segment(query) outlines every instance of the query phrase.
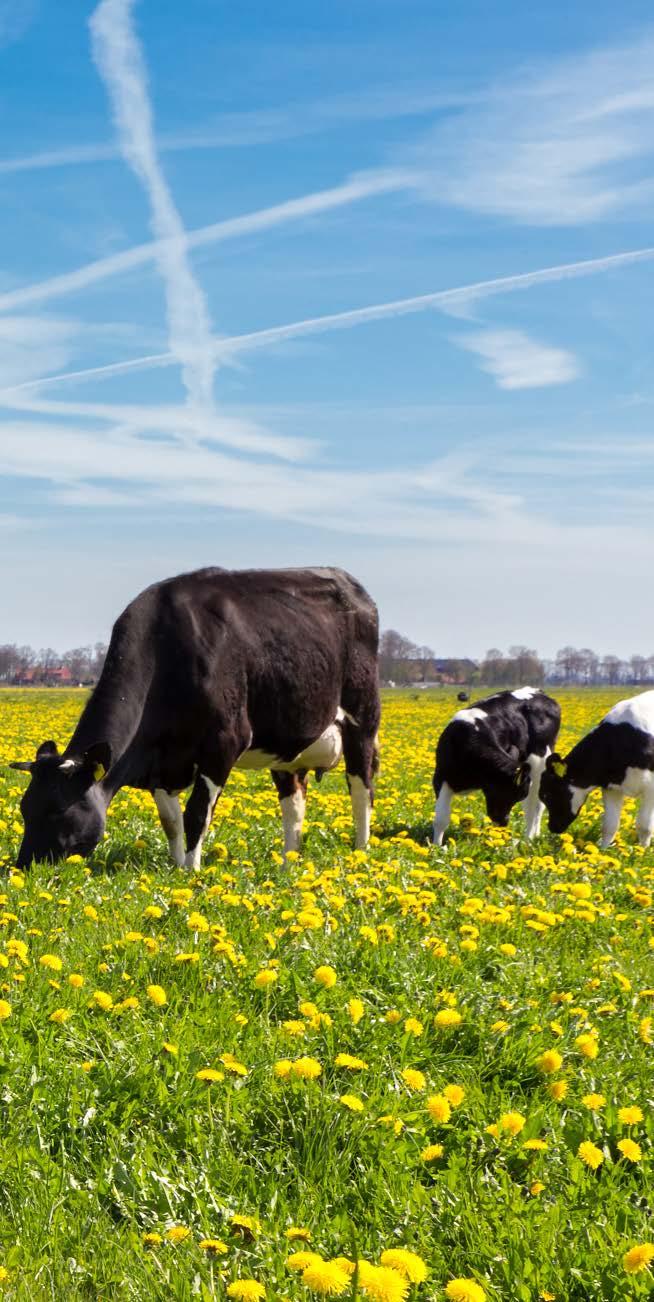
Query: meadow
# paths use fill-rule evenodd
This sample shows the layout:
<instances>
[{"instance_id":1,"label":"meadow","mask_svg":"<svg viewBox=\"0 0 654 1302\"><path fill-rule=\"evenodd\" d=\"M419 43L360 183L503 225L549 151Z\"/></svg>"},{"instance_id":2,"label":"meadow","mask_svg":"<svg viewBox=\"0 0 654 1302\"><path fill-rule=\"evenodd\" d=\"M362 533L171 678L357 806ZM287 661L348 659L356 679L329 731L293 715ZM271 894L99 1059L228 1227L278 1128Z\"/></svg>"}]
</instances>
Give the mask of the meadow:
<instances>
[{"instance_id":1,"label":"meadow","mask_svg":"<svg viewBox=\"0 0 654 1302\"><path fill-rule=\"evenodd\" d=\"M519 808L506 831L490 826L477 796L458 801L446 847L431 848L433 748L438 732L456 707L454 691L386 694L380 774L369 853L353 852L349 803L342 770L310 785L304 853L283 865L277 797L268 775L233 774L217 809L200 872L170 866L152 799L124 790L110 809L107 838L91 860L12 871L21 832L19 801L26 780L3 767L10 758L32 758L38 742L53 736L63 748L83 703L82 692L0 692L0 1291L18 1299L315 1299L323 1296L377 1302L448 1298L468 1302L601 1302L654 1296L651 1207L654 1068L654 852L636 846L630 802L614 848L598 849L599 799L594 796L568 835L523 842ZM564 749L624 692L562 692Z\"/></svg>"}]
</instances>

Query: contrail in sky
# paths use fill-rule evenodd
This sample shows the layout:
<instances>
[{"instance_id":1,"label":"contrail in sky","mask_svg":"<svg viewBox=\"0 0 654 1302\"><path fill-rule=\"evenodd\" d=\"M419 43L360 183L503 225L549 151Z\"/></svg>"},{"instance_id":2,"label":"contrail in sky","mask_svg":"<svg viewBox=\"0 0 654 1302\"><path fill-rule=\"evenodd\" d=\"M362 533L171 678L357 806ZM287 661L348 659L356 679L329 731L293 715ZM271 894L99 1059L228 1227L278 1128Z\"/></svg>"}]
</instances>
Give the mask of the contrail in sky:
<instances>
[{"instance_id":1,"label":"contrail in sky","mask_svg":"<svg viewBox=\"0 0 654 1302\"><path fill-rule=\"evenodd\" d=\"M461 286L360 308L306 319L245 334L213 340L212 346L216 360L274 345L289 339L352 327L383 319L462 304L498 294L528 289L534 286L587 276L654 259L654 246L598 258L559 265L509 276L474 282ZM45 377L0 391L0 397L22 390L73 380L106 376L144 369L169 366L177 361L176 355L169 351L96 367Z\"/></svg>"}]
</instances>

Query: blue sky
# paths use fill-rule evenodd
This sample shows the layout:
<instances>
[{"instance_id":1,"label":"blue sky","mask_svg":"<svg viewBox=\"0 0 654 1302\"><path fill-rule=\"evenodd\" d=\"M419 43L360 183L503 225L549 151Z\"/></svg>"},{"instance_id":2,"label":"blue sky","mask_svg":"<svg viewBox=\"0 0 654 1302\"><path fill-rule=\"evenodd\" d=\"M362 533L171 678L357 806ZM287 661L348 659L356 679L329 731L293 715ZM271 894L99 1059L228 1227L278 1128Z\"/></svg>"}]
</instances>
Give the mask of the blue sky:
<instances>
[{"instance_id":1,"label":"blue sky","mask_svg":"<svg viewBox=\"0 0 654 1302\"><path fill-rule=\"evenodd\" d=\"M106 0L101 4L0 0L0 78L4 135L0 159L0 534L5 550L0 638L62 648L107 636L114 616L149 581L201 565L341 564L359 576L378 600L382 621L445 654L482 654L487 647L526 642L548 655L566 641L617 654L654 652L650 594L654 468L651 298L654 285L654 22L645 3L579 5L369 0L328 5Z\"/></svg>"}]
</instances>

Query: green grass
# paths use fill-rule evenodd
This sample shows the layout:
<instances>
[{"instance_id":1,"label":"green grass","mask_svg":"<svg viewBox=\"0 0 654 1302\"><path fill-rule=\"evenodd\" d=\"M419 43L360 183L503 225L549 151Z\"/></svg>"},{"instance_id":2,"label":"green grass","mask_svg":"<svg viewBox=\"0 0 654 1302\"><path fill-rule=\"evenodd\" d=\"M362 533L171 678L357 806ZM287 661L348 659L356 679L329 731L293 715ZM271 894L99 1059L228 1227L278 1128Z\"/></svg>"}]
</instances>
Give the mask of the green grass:
<instances>
[{"instance_id":1,"label":"green grass","mask_svg":"<svg viewBox=\"0 0 654 1302\"><path fill-rule=\"evenodd\" d=\"M621 1261L628 1247L651 1240L652 1048L642 1021L654 1014L653 854L634 846L632 810L611 853L597 851L598 804L593 800L565 841L545 834L530 848L520 838L520 815L507 833L489 827L477 797L461 802L446 850L430 849L432 745L455 704L453 692L390 694L385 703L383 761L370 854L352 855L348 802L342 773L310 791L304 856L286 867L280 863L277 800L269 778L234 775L216 816L202 870L193 876L168 864L151 799L128 791L113 804L107 839L91 860L7 875L0 904L1 997L11 1003L11 1016L0 1023L0 1263L8 1270L4 1296L23 1299L223 1299L227 1284L239 1276L261 1280L270 1299L309 1299L301 1277L285 1268L288 1227L307 1227L314 1251L378 1261L385 1248L407 1245L425 1258L430 1274L408 1297L441 1299L451 1277L474 1278L493 1302L530 1302L549 1292L560 1302L652 1297L652 1273L626 1274ZM3 692L0 696L1 759L28 758L47 735L64 743L82 703L79 692ZM3 772L0 782L0 857L10 869L19 838L21 777ZM598 718L617 693L562 695L568 741ZM323 1073L314 1083L277 1079L273 1063L303 1055L318 1059ZM454 1083L466 1094L445 1125L433 1122L425 1101ZM520 1112L526 1123L516 1138L486 1132L507 1112ZM583 1140L593 1140L605 1157L595 1173L576 1154ZM561 1070L546 1078L536 1061L550 1047L564 1055ZM574 1040L592 1028L598 1033L598 1056L583 1058ZM639 1141L643 1159L629 1164L616 1146L626 1135ZM411 1093L400 1076L406 1066L426 1074L426 1090ZM439 1029L434 1015L452 1005L462 1014L458 1028ZM231 1215L256 1216L261 1230L254 1236L229 1224ZM618 1119L619 1107L639 1105L645 1120L631 1128ZM202 1237L222 1239L229 1250L214 1259L198 1246ZM321 963L335 968L337 984L326 990L313 977ZM369 1064L357 1073L334 1065L342 1051ZM259 990L252 978L273 962L276 984ZM208 1066L226 1072L223 1080L207 1086L195 1074ZM595 1090L606 1096L606 1106L593 1113L580 1100ZM351 1113L338 1099L348 1092L362 1098L364 1111ZM443 1158L427 1164L419 1154L435 1142L443 1144ZM158 1008L146 994L152 983L164 987L167 1003ZM297 1005L305 999L330 1018L302 1017ZM567 1096L558 1102L547 1091L551 1080L567 1082ZM171 1225L192 1231L179 1245L164 1238ZM287 1020L304 1022L304 1036L293 1039L281 1026ZM115 1007L103 1012L93 1001L94 991L108 992ZM226 1053L248 1068L243 1077L224 1069ZM346 1008L353 996L365 1006L357 1026ZM28 945L27 963L11 953L13 938ZM61 972L40 965L44 953L61 959ZM522 1148L534 1136L549 1144L543 1153ZM58 1007L72 1012L64 1025L49 1020ZM404 1027L410 1016L424 1027L417 1037ZM71 972L85 977L80 990L69 986ZM164 1241L147 1248L146 1233L159 1233ZM171 894L192 888L190 901Z\"/></svg>"}]
</instances>

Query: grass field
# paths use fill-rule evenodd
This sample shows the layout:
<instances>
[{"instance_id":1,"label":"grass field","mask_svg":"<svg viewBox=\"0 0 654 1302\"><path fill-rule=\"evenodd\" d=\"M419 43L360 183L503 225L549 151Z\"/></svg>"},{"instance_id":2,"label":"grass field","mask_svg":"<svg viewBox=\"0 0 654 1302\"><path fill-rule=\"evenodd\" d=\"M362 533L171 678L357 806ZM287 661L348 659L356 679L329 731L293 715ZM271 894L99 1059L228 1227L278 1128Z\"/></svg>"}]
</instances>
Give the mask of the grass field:
<instances>
[{"instance_id":1,"label":"grass field","mask_svg":"<svg viewBox=\"0 0 654 1302\"><path fill-rule=\"evenodd\" d=\"M430 1299L584 1302L653 1297L652 1100L654 1089L654 852L636 847L631 806L611 853L598 851L599 803L594 797L568 836L524 844L518 811L507 833L486 823L478 797L459 802L445 850L429 847L433 742L455 706L454 692L389 694L385 702L381 765L370 852L352 852L349 804L342 772L311 785L304 855L282 866L276 793L268 776L234 774L218 809L200 873L170 867L151 797L125 790L111 806L107 839L94 857L20 875L10 870L21 833L19 775L0 770L0 861L9 871L0 886L0 1274L5 1297L27 1299L310 1299L325 1295L385 1302ZM29 757L47 736L64 745L81 707L83 693L3 691L0 695L0 761ZM565 750L621 693L562 693Z\"/></svg>"}]
</instances>

